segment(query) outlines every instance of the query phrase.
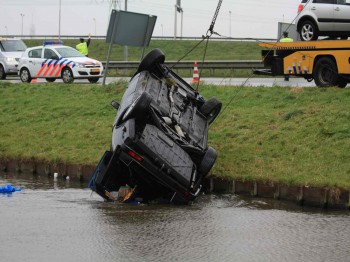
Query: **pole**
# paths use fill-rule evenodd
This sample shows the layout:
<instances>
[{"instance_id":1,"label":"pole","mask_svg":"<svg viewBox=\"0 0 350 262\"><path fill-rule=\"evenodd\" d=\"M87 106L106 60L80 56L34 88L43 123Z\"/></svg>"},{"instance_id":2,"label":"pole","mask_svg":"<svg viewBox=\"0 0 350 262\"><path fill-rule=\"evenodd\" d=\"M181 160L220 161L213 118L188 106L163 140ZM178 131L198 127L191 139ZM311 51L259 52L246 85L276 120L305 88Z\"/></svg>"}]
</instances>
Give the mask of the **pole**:
<instances>
[{"instance_id":1,"label":"pole","mask_svg":"<svg viewBox=\"0 0 350 262\"><path fill-rule=\"evenodd\" d=\"M231 11L229 11L229 37L231 37Z\"/></svg>"},{"instance_id":2,"label":"pole","mask_svg":"<svg viewBox=\"0 0 350 262\"><path fill-rule=\"evenodd\" d=\"M61 39L61 0L59 0L59 22L58 37L60 41Z\"/></svg>"},{"instance_id":3,"label":"pole","mask_svg":"<svg viewBox=\"0 0 350 262\"><path fill-rule=\"evenodd\" d=\"M183 11L181 8L181 40L183 36Z\"/></svg>"},{"instance_id":4,"label":"pole","mask_svg":"<svg viewBox=\"0 0 350 262\"><path fill-rule=\"evenodd\" d=\"M127 61L128 61L128 46L124 46L124 60ZM125 0L125 11L127 11L127 0Z\"/></svg>"},{"instance_id":5,"label":"pole","mask_svg":"<svg viewBox=\"0 0 350 262\"><path fill-rule=\"evenodd\" d=\"M26 14L22 14L22 12L20 15L22 19L21 30L21 36L23 36L23 19L25 15Z\"/></svg>"},{"instance_id":6,"label":"pole","mask_svg":"<svg viewBox=\"0 0 350 262\"><path fill-rule=\"evenodd\" d=\"M177 6L175 3L175 16L174 20L175 18L174 23L174 40L176 40L177 34Z\"/></svg>"}]
</instances>

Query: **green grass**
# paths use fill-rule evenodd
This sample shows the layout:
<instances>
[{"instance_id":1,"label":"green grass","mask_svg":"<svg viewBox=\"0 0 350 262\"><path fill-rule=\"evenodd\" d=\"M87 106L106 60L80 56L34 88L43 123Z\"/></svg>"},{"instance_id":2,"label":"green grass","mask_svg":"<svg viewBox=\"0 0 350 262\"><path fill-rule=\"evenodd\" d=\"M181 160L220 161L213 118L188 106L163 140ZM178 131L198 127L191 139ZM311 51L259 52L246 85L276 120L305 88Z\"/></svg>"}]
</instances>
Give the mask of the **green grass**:
<instances>
[{"instance_id":1,"label":"green grass","mask_svg":"<svg viewBox=\"0 0 350 262\"><path fill-rule=\"evenodd\" d=\"M257 43L253 42L212 41L209 41L207 50L205 60L261 60L261 49ZM156 48L160 48L166 56L166 61L177 61L181 58L197 45L201 41L181 40L152 40L148 48L145 49L145 54ZM89 57L102 61L106 61L109 45L103 40L96 40L92 39L89 49ZM246 77L252 74L250 69L239 69L237 70L215 70L215 76L226 77ZM206 42L203 42L192 52L182 60L196 60L200 63L202 61ZM119 45L113 45L110 61L124 61L124 47ZM128 61L140 61L142 54L142 49L138 47L128 47ZM130 76L134 73L132 71L118 70L109 70L109 76ZM24 40L28 47L42 45L43 40ZM78 39L74 40L70 39L68 40L64 40L64 44L75 48L76 44L80 41ZM201 77L212 76L214 72L209 70L203 70L201 73ZM179 74L183 76L192 76L192 71L186 70L180 70Z\"/></svg>"},{"instance_id":2,"label":"green grass","mask_svg":"<svg viewBox=\"0 0 350 262\"><path fill-rule=\"evenodd\" d=\"M223 112L210 128L209 144L218 151L219 157L211 173L222 178L281 182L290 185L335 186L350 188L350 89L329 88L325 89L309 88L255 88L200 86L202 94L208 98L215 95L223 102ZM96 164L104 151L109 149L111 140L111 128L116 112L110 105L112 99L120 100L127 84L123 82L107 86L74 84L70 85L56 84L42 84L38 85L22 84L13 84L0 82L0 157L12 157L26 159L34 157L43 160L85 164Z\"/></svg>"}]
</instances>

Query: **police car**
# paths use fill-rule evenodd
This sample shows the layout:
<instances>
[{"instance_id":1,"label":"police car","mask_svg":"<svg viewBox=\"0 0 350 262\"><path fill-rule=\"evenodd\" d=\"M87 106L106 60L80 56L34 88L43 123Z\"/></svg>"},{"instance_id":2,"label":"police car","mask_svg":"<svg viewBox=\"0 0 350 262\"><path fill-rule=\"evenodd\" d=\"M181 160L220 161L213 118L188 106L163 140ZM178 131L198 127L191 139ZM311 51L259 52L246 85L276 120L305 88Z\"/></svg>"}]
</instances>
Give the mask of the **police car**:
<instances>
[{"instance_id":1,"label":"police car","mask_svg":"<svg viewBox=\"0 0 350 262\"><path fill-rule=\"evenodd\" d=\"M101 62L87 57L83 55L75 49L71 47L63 45L62 41L46 41L43 46L38 46L26 49L19 62L18 69L18 73L22 82L30 82L34 78L44 78L49 82L53 82L60 77L64 83L72 83L76 79L87 79L91 83L96 83L103 74L103 66Z\"/></svg>"}]
</instances>

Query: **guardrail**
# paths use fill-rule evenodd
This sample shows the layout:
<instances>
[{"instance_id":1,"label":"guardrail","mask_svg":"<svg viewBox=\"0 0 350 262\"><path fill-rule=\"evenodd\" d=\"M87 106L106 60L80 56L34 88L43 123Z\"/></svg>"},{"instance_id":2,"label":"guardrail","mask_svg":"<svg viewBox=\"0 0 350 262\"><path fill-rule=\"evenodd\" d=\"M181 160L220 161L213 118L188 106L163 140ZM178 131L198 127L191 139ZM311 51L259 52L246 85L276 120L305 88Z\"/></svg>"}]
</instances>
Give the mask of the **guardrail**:
<instances>
[{"instance_id":1,"label":"guardrail","mask_svg":"<svg viewBox=\"0 0 350 262\"><path fill-rule=\"evenodd\" d=\"M259 60L218 60L216 61L205 61L203 65L199 60L198 63L198 68L207 69L251 69L255 68L259 69L264 68L263 62ZM109 61L109 69L137 69L139 65L140 61ZM194 65L194 61L181 61L177 63L177 61L166 61L165 64L169 67L175 69L193 69ZM106 65L106 61L102 61L104 68Z\"/></svg>"}]
</instances>

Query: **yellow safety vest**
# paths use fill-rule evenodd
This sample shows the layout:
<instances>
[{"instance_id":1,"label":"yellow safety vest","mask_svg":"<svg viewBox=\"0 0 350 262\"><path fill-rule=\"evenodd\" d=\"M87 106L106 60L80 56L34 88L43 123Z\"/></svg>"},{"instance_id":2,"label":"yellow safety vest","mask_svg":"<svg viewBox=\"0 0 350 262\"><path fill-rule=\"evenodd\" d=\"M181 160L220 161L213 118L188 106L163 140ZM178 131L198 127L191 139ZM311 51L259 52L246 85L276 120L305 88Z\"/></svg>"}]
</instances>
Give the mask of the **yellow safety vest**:
<instances>
[{"instance_id":1,"label":"yellow safety vest","mask_svg":"<svg viewBox=\"0 0 350 262\"><path fill-rule=\"evenodd\" d=\"M80 43L76 45L76 49L81 53L86 56L88 55L88 50L87 43L85 42L81 43Z\"/></svg>"},{"instance_id":2,"label":"yellow safety vest","mask_svg":"<svg viewBox=\"0 0 350 262\"><path fill-rule=\"evenodd\" d=\"M280 39L280 42L293 42L293 39L288 37L286 38L284 38Z\"/></svg>"}]
</instances>

